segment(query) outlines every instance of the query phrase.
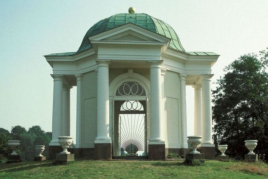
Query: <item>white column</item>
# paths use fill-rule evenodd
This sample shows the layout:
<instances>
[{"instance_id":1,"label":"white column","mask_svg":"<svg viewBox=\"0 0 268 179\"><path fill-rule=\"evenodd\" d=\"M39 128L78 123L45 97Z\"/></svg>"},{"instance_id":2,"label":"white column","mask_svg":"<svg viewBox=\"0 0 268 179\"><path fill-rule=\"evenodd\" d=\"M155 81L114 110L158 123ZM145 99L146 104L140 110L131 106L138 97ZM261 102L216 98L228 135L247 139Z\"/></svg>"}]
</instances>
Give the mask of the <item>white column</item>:
<instances>
[{"instance_id":1,"label":"white column","mask_svg":"<svg viewBox=\"0 0 268 179\"><path fill-rule=\"evenodd\" d=\"M213 75L202 75L202 130L202 141L201 146L212 146L213 142L212 141L212 118L211 101L211 89L210 84L211 80L210 80Z\"/></svg>"},{"instance_id":2,"label":"white column","mask_svg":"<svg viewBox=\"0 0 268 179\"><path fill-rule=\"evenodd\" d=\"M181 131L182 137L182 148L188 148L187 137L187 121L186 104L186 79L187 75L183 74L180 74L181 84L181 113L182 127L181 125L182 129L182 133Z\"/></svg>"},{"instance_id":3,"label":"white column","mask_svg":"<svg viewBox=\"0 0 268 179\"><path fill-rule=\"evenodd\" d=\"M201 105L202 107L201 102L202 92L201 85L195 85L193 86L194 90L194 135L197 136L202 136L201 129L201 120L202 118Z\"/></svg>"},{"instance_id":4,"label":"white column","mask_svg":"<svg viewBox=\"0 0 268 179\"><path fill-rule=\"evenodd\" d=\"M62 126L61 124L62 128L61 135L64 136L70 136L70 89L73 88L69 85L63 85L62 98Z\"/></svg>"},{"instance_id":5,"label":"white column","mask_svg":"<svg viewBox=\"0 0 268 179\"><path fill-rule=\"evenodd\" d=\"M162 92L161 90L162 95L161 93L162 100L161 104L162 118L161 123L162 133L161 135L164 141L167 141L167 119L166 115L167 116L166 108L165 104L166 106L166 98L164 89L165 87L164 82L165 82L164 80L166 71L165 69L161 69L161 88Z\"/></svg>"},{"instance_id":6,"label":"white column","mask_svg":"<svg viewBox=\"0 0 268 179\"><path fill-rule=\"evenodd\" d=\"M111 139L109 136L109 62L98 62L98 66L97 93L97 136L95 140L95 143L111 143Z\"/></svg>"},{"instance_id":7,"label":"white column","mask_svg":"<svg viewBox=\"0 0 268 179\"><path fill-rule=\"evenodd\" d=\"M62 111L62 94L63 76L61 75L51 75L54 79L53 99L53 107L52 126L52 140L49 145L51 146L55 146L59 145L58 140L58 136L62 135L61 134L61 129Z\"/></svg>"},{"instance_id":8,"label":"white column","mask_svg":"<svg viewBox=\"0 0 268 179\"><path fill-rule=\"evenodd\" d=\"M81 146L81 126L82 128L81 124L82 116L81 118L82 112L81 104L82 90L82 74L78 74L76 75L77 85L77 96L76 113L76 148L80 148Z\"/></svg>"},{"instance_id":9,"label":"white column","mask_svg":"<svg viewBox=\"0 0 268 179\"><path fill-rule=\"evenodd\" d=\"M150 120L150 128L151 126L150 133L150 137L149 144L164 144L163 137L162 139L161 132L161 120L162 114L161 107L162 103L161 84L161 71L160 64L158 63L152 63L150 67L150 115L151 119Z\"/></svg>"}]
</instances>

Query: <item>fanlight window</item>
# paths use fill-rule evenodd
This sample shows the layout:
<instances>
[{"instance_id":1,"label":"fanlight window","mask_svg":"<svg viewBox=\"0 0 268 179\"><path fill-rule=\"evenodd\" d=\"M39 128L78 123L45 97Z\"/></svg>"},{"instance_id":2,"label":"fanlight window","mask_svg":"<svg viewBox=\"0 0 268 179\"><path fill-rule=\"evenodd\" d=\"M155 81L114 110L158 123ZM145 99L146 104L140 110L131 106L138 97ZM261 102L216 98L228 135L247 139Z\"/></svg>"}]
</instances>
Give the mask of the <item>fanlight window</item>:
<instances>
[{"instance_id":1,"label":"fanlight window","mask_svg":"<svg viewBox=\"0 0 268 179\"><path fill-rule=\"evenodd\" d=\"M142 104L138 101L125 101L121 106L120 111L144 111L144 108Z\"/></svg>"},{"instance_id":2,"label":"fanlight window","mask_svg":"<svg viewBox=\"0 0 268 179\"><path fill-rule=\"evenodd\" d=\"M131 81L127 82L125 82L121 84L121 86L117 89L116 94L116 96L146 96L146 93L144 89L139 83Z\"/></svg>"}]
</instances>

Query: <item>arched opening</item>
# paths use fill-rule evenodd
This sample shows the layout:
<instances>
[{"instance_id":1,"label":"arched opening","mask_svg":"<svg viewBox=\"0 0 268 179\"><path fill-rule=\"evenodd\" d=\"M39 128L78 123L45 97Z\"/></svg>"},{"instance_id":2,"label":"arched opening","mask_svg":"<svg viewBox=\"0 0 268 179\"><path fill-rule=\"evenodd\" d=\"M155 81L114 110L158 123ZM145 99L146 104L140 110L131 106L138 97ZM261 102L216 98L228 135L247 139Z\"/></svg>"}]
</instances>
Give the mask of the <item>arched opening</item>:
<instances>
[{"instance_id":1,"label":"arched opening","mask_svg":"<svg viewBox=\"0 0 268 179\"><path fill-rule=\"evenodd\" d=\"M136 81L124 81L118 86L115 92L115 99L119 99L114 101L114 110L113 143L113 157L124 156L146 156L147 152L147 130L146 107L146 101L145 99L147 94L145 89Z\"/></svg>"}]
</instances>

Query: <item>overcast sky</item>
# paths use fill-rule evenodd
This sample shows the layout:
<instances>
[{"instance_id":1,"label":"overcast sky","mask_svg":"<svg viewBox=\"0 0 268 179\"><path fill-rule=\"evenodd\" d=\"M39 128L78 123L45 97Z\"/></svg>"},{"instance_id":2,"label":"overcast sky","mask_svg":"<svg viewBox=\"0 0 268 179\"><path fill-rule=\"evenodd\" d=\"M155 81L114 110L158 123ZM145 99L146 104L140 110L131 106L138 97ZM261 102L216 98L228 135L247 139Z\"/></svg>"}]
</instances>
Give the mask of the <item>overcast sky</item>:
<instances>
[{"instance_id":1,"label":"overcast sky","mask_svg":"<svg viewBox=\"0 0 268 179\"><path fill-rule=\"evenodd\" d=\"M105 18L118 13L127 13L129 7L133 6L137 13L145 13L162 20L172 26L177 33L186 51L205 51L219 53L220 57L212 69L214 74L213 81L223 75L223 68L241 55L251 53L256 53L268 47L268 0L262 0L145 0L77 0L47 0L43 1L29 0L0 0L0 124L0 128L11 130L12 126L21 125L27 129L34 125L40 125L44 131L52 131L52 110L53 80L50 76L52 69L43 56L52 53L77 51L87 30L98 21ZM193 92L189 86L187 90L189 128L188 135L192 135L192 127L193 113L191 109L193 105L192 100ZM72 110L72 130L71 135L75 137L75 88L71 91L72 99L71 104Z\"/></svg>"}]
</instances>

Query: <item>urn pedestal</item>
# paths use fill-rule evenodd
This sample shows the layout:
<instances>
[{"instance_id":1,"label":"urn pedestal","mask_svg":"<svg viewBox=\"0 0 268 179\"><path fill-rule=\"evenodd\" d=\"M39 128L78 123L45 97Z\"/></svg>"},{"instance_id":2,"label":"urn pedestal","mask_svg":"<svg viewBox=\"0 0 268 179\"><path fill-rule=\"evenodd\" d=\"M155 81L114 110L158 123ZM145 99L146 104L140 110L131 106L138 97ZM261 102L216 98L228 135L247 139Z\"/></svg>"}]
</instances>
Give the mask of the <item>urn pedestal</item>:
<instances>
[{"instance_id":1,"label":"urn pedestal","mask_svg":"<svg viewBox=\"0 0 268 179\"><path fill-rule=\"evenodd\" d=\"M254 162L258 161L258 157L257 156L253 151L257 145L257 142L259 141L255 140L245 140L245 146L248 148L249 152L249 153L244 155L245 159L245 161L250 162Z\"/></svg>"},{"instance_id":2,"label":"urn pedestal","mask_svg":"<svg viewBox=\"0 0 268 179\"><path fill-rule=\"evenodd\" d=\"M8 146L12 149L12 153L8 156L8 160L7 163L20 162L21 162L20 154L19 156L16 151L20 145L20 141L18 140L8 140Z\"/></svg>"},{"instance_id":3,"label":"urn pedestal","mask_svg":"<svg viewBox=\"0 0 268 179\"><path fill-rule=\"evenodd\" d=\"M72 143L72 137L68 136L60 136L58 138L59 140L59 144L62 146L63 150L63 151L58 154L56 154L56 159L55 164L67 164L69 162L74 161L74 154L72 154L67 150Z\"/></svg>"},{"instance_id":4,"label":"urn pedestal","mask_svg":"<svg viewBox=\"0 0 268 179\"><path fill-rule=\"evenodd\" d=\"M220 150L221 154L220 156L217 156L217 159L220 161L227 161L225 162L229 161L229 157L225 155L225 151L227 150L228 146L229 145L219 145L218 148Z\"/></svg>"},{"instance_id":5,"label":"urn pedestal","mask_svg":"<svg viewBox=\"0 0 268 179\"><path fill-rule=\"evenodd\" d=\"M45 145L36 145L35 150L37 155L34 157L34 161L42 161L46 160L46 157L42 155L42 153L45 149Z\"/></svg>"},{"instance_id":6,"label":"urn pedestal","mask_svg":"<svg viewBox=\"0 0 268 179\"><path fill-rule=\"evenodd\" d=\"M197 165L205 163L204 158L205 158L204 154L197 151L197 147L200 143L201 145L201 138L203 137L197 136L189 136L188 138L188 142L190 150L191 151L187 154L186 155L184 163L186 164L193 165Z\"/></svg>"}]
</instances>

